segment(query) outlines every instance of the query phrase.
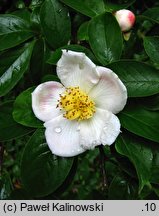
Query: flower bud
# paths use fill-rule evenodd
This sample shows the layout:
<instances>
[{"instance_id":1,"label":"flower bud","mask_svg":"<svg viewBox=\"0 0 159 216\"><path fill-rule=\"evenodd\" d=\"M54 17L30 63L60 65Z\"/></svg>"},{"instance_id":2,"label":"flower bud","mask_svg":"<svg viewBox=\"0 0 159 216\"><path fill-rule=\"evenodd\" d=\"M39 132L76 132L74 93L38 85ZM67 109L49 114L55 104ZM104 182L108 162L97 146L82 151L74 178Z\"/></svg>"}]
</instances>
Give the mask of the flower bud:
<instances>
[{"instance_id":1,"label":"flower bud","mask_svg":"<svg viewBox=\"0 0 159 216\"><path fill-rule=\"evenodd\" d=\"M123 9L116 11L114 14L118 22L122 32L125 32L130 30L134 24L135 20L135 17L134 12L133 14L130 10Z\"/></svg>"}]
</instances>

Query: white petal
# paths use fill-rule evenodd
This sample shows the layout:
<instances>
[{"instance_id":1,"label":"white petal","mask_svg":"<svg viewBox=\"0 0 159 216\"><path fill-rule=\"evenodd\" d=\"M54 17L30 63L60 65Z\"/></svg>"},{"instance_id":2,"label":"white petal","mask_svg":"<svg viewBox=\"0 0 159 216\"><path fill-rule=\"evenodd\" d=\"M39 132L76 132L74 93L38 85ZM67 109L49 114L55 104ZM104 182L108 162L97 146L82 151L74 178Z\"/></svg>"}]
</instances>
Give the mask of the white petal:
<instances>
[{"instance_id":1,"label":"white petal","mask_svg":"<svg viewBox=\"0 0 159 216\"><path fill-rule=\"evenodd\" d=\"M43 121L47 121L61 114L60 109L56 107L58 103L59 98L60 98L59 94L65 91L65 89L62 84L58 83L59 82L49 81L51 82L47 82L43 83L36 87L32 94L32 108L34 113L36 117Z\"/></svg>"},{"instance_id":2,"label":"white petal","mask_svg":"<svg viewBox=\"0 0 159 216\"><path fill-rule=\"evenodd\" d=\"M80 139L78 127L78 122L76 121L72 121L68 120L61 115L61 116L58 117L50 121L45 123L44 126L46 127L45 136L49 147L53 154L64 157L71 157L79 154L85 151L79 144L80 143L79 140Z\"/></svg>"},{"instance_id":3,"label":"white petal","mask_svg":"<svg viewBox=\"0 0 159 216\"><path fill-rule=\"evenodd\" d=\"M120 132L120 122L118 118L113 114L112 114L107 122L104 126L101 134L101 143L104 145L109 145L113 144Z\"/></svg>"},{"instance_id":4,"label":"white petal","mask_svg":"<svg viewBox=\"0 0 159 216\"><path fill-rule=\"evenodd\" d=\"M58 62L57 65L57 74L64 86L68 87L73 86L79 86L83 91L87 92L98 82L99 78L99 76L95 69L96 67L96 65L83 53L70 51L64 50L62 56Z\"/></svg>"},{"instance_id":5,"label":"white petal","mask_svg":"<svg viewBox=\"0 0 159 216\"><path fill-rule=\"evenodd\" d=\"M104 67L97 67L97 70L100 76L100 79L98 83L93 87L89 93L89 95L94 101L97 107L108 110L115 114L122 110L124 107L126 103L127 99L127 91L125 86L124 85L115 73L109 69Z\"/></svg>"},{"instance_id":6,"label":"white petal","mask_svg":"<svg viewBox=\"0 0 159 216\"><path fill-rule=\"evenodd\" d=\"M96 112L92 118L88 120L80 122L80 135L81 135L80 139L80 143L83 148L88 149L92 149L96 146L101 144L106 145L111 145L115 140L120 132L120 123L118 119L115 115L108 111L100 109L97 109Z\"/></svg>"}]
</instances>

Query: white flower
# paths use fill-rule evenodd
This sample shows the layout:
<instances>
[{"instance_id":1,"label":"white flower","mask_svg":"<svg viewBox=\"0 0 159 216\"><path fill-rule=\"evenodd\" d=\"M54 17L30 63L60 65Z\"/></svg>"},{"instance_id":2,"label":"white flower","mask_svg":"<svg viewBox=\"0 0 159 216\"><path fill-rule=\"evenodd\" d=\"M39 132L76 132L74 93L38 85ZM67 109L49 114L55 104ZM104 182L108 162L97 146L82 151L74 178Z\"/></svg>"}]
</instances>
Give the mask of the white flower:
<instances>
[{"instance_id":1,"label":"white flower","mask_svg":"<svg viewBox=\"0 0 159 216\"><path fill-rule=\"evenodd\" d=\"M35 116L46 123L43 124L46 128L45 134L48 145L53 154L60 156L69 157L77 155L100 144L107 145L111 145L120 133L120 123L118 119L114 114L115 114L122 110L126 103L127 97L127 91L125 86L114 72L105 67L96 66L84 53L63 50L62 56L57 64L57 74L61 81L61 83L53 81L46 82L39 85L32 94L32 106Z\"/></svg>"},{"instance_id":2,"label":"white flower","mask_svg":"<svg viewBox=\"0 0 159 216\"><path fill-rule=\"evenodd\" d=\"M135 21L135 17L134 12L133 14L130 10L124 9L123 9L116 11L115 14L114 14L118 22L121 29L121 31L125 32L130 30L133 26Z\"/></svg>"}]
</instances>

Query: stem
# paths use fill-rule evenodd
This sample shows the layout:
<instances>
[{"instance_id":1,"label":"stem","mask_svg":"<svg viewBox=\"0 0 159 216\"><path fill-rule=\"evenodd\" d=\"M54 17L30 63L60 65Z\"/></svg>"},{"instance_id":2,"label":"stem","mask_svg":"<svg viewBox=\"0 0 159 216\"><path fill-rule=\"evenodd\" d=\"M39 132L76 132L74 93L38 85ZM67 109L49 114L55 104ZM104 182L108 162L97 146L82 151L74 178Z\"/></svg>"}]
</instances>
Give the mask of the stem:
<instances>
[{"instance_id":1,"label":"stem","mask_svg":"<svg viewBox=\"0 0 159 216\"><path fill-rule=\"evenodd\" d=\"M103 179L103 189L102 187L103 190L107 188L108 187L107 182L106 172L105 165L105 161L107 158L104 151L103 146L104 145L100 145L99 148L100 155L101 165L101 171Z\"/></svg>"}]
</instances>

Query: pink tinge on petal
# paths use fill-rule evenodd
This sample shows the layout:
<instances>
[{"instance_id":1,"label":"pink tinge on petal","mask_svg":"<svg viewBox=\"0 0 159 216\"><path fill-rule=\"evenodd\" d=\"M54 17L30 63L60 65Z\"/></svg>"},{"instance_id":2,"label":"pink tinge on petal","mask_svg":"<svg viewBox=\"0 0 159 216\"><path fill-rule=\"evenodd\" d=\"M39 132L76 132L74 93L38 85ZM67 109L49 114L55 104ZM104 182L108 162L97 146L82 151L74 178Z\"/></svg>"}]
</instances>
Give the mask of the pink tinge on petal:
<instances>
[{"instance_id":1,"label":"pink tinge on petal","mask_svg":"<svg viewBox=\"0 0 159 216\"><path fill-rule=\"evenodd\" d=\"M135 21L135 15L130 11L128 15L128 18L132 26L134 25Z\"/></svg>"},{"instance_id":2,"label":"pink tinge on petal","mask_svg":"<svg viewBox=\"0 0 159 216\"><path fill-rule=\"evenodd\" d=\"M116 11L114 14L118 22L121 29L121 31L125 32L130 30L133 26L135 21L135 15L129 10L125 9L121 9L121 10Z\"/></svg>"},{"instance_id":3,"label":"pink tinge on petal","mask_svg":"<svg viewBox=\"0 0 159 216\"><path fill-rule=\"evenodd\" d=\"M65 89L62 84L58 83L59 82L49 81L51 82L47 82L43 83L36 87L32 94L32 108L34 113L36 117L43 121L47 121L61 114L60 109L57 108L58 101L60 97L60 94L65 91Z\"/></svg>"}]
</instances>

